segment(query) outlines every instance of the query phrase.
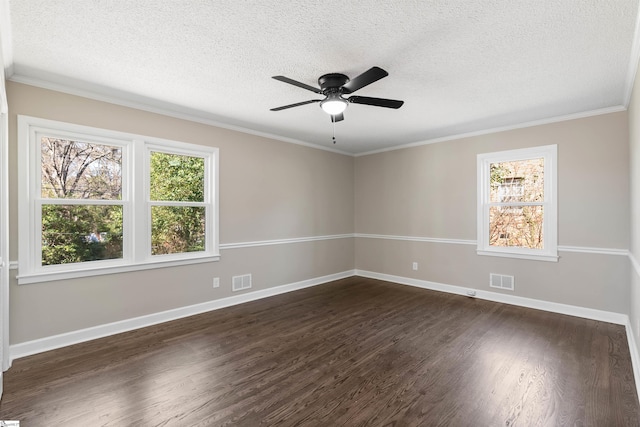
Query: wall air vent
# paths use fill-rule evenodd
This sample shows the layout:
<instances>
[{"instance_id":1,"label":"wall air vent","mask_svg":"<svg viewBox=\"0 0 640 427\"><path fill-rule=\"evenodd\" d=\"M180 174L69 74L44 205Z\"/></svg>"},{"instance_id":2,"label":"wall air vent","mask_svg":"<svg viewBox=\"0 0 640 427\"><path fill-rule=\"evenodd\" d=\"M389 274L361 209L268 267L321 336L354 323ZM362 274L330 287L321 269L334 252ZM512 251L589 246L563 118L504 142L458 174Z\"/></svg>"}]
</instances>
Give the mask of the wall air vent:
<instances>
[{"instance_id":1,"label":"wall air vent","mask_svg":"<svg viewBox=\"0 0 640 427\"><path fill-rule=\"evenodd\" d=\"M490 275L490 287L514 291L514 276L496 274L492 273Z\"/></svg>"},{"instance_id":2,"label":"wall air vent","mask_svg":"<svg viewBox=\"0 0 640 427\"><path fill-rule=\"evenodd\" d=\"M235 276L232 277L232 291L238 291L243 290L251 288L252 284L252 277L250 273L245 275Z\"/></svg>"}]
</instances>

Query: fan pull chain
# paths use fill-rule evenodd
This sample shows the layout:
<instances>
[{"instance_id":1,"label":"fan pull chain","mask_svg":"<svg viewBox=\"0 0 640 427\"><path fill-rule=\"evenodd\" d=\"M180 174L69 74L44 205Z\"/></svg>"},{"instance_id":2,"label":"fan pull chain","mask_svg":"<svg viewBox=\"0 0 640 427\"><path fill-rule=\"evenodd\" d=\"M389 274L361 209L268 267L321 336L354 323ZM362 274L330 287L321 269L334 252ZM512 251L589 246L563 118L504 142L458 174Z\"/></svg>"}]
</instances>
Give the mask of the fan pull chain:
<instances>
[{"instance_id":1,"label":"fan pull chain","mask_svg":"<svg viewBox=\"0 0 640 427\"><path fill-rule=\"evenodd\" d=\"M335 120L332 120L333 134L332 136L333 144L336 144L335 131Z\"/></svg>"}]
</instances>

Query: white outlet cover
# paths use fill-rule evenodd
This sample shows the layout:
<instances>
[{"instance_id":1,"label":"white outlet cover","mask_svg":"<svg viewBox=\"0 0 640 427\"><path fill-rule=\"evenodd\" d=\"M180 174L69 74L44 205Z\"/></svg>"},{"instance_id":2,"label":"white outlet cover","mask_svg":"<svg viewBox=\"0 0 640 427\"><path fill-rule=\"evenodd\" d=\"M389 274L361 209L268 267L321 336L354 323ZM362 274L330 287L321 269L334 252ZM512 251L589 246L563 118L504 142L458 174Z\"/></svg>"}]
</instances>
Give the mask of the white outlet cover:
<instances>
[{"instance_id":1,"label":"white outlet cover","mask_svg":"<svg viewBox=\"0 0 640 427\"><path fill-rule=\"evenodd\" d=\"M218 288L220 284L220 279L218 277L214 277L216 278L213 278L213 286L214 288Z\"/></svg>"}]
</instances>

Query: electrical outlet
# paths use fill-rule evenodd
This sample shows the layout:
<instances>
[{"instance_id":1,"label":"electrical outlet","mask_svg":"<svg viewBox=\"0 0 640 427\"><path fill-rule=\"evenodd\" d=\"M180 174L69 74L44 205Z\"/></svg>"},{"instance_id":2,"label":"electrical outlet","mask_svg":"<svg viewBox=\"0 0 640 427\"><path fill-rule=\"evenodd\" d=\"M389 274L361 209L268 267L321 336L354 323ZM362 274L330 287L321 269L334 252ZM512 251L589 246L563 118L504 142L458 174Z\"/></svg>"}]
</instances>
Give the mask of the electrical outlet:
<instances>
[{"instance_id":1,"label":"electrical outlet","mask_svg":"<svg viewBox=\"0 0 640 427\"><path fill-rule=\"evenodd\" d=\"M218 288L220 285L220 281L219 277L214 277L213 280L213 288Z\"/></svg>"},{"instance_id":2,"label":"electrical outlet","mask_svg":"<svg viewBox=\"0 0 640 427\"><path fill-rule=\"evenodd\" d=\"M418 270L418 264L417 262L413 262L412 267L413 270L416 271Z\"/></svg>"}]
</instances>

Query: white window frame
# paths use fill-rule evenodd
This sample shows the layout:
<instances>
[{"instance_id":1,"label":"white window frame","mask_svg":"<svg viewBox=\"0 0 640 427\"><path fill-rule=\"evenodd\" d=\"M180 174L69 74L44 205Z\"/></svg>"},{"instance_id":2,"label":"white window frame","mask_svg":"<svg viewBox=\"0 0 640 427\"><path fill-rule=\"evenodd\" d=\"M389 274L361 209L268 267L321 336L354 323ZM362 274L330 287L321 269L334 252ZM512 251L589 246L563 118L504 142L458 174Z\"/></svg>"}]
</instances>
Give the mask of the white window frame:
<instances>
[{"instance_id":1,"label":"white window frame","mask_svg":"<svg viewBox=\"0 0 640 427\"><path fill-rule=\"evenodd\" d=\"M547 145L535 147L489 153L477 154L477 254L483 255L558 262L557 245L558 228L557 223L557 145ZM543 249L537 249L517 247L489 246L489 214L491 206L510 206L514 204L522 206L530 205L543 207ZM490 164L495 163L535 159L544 158L544 200L540 202L525 202L503 203L490 201Z\"/></svg>"},{"instance_id":2,"label":"white window frame","mask_svg":"<svg viewBox=\"0 0 640 427\"><path fill-rule=\"evenodd\" d=\"M218 234L218 189L219 153L217 148L114 131L20 115L18 121L19 230L20 234L18 284L34 283L189 264L216 261L220 259ZM122 201L95 201L101 204L115 204L123 206L123 258L43 266L41 248L41 180L40 135L55 136L63 138L89 141L122 147ZM203 205L206 209L205 240L205 251L162 255L151 255L151 227L149 193L149 156L150 150L205 158L205 196ZM74 201L74 204L83 204L83 201Z\"/></svg>"}]
</instances>

